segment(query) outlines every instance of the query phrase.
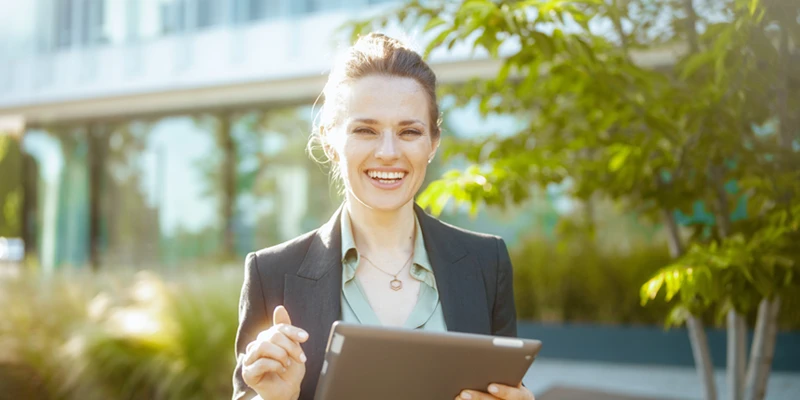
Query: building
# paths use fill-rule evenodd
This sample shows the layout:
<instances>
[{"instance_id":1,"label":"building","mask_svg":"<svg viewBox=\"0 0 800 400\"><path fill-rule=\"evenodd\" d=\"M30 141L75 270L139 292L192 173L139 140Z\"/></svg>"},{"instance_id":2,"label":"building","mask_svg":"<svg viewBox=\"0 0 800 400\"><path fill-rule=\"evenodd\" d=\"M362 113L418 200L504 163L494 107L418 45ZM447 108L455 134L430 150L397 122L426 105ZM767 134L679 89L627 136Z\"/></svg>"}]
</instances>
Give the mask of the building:
<instances>
[{"instance_id":1,"label":"building","mask_svg":"<svg viewBox=\"0 0 800 400\"><path fill-rule=\"evenodd\" d=\"M335 54L345 42L337 30L344 22L399 5L399 1L373 0L36 0L28 2L5 2L0 33L0 120L16 121L26 159L21 168L25 188L24 233L28 250L46 271L62 266L127 266L137 268L240 260L247 251L283 241L322 224L339 202L339 195L328 188L327 178L303 152L315 110L312 106L320 93ZM457 47L448 53L434 54L430 60L442 82L458 82L476 76L492 74L498 64ZM558 204L547 202L525 217L482 214L476 221L456 213L448 217L470 227L504 235L510 241L538 215L548 214L547 224L552 225ZM445 120L451 133L467 136L514 126L513 117L480 120L473 109L455 109Z\"/></svg>"}]
</instances>

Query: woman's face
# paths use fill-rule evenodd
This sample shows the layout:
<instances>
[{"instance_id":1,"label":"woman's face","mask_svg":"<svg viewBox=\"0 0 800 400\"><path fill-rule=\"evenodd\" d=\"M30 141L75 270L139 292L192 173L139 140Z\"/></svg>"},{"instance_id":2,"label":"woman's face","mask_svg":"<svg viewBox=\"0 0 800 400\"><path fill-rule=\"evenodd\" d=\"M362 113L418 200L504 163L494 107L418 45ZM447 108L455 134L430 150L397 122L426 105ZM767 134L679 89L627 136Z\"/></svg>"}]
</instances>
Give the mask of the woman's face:
<instances>
[{"instance_id":1,"label":"woman's face","mask_svg":"<svg viewBox=\"0 0 800 400\"><path fill-rule=\"evenodd\" d=\"M424 180L428 163L435 153L438 143L431 135L428 100L423 88L418 82L411 78L378 76L368 76L349 83L342 87L341 103L336 125L329 134L329 140L345 184L349 200L356 200L369 208L384 211L395 210L412 201Z\"/></svg>"}]
</instances>

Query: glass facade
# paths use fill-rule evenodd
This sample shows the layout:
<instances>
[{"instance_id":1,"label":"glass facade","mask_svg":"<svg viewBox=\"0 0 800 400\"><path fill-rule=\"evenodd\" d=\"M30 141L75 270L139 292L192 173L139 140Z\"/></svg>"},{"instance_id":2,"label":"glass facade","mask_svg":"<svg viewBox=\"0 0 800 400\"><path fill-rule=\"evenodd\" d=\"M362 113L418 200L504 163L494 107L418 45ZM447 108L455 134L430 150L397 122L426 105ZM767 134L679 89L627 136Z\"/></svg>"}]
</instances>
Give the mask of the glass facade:
<instances>
[{"instance_id":1,"label":"glass facade","mask_svg":"<svg viewBox=\"0 0 800 400\"><path fill-rule=\"evenodd\" d=\"M236 229L236 252L241 255L269 244L279 243L316 228L327 220L341 201L341 197L329 186L328 179L317 164L307 156L305 150L312 119L311 106L301 106L243 112L234 116L231 133L237 146L237 161L236 165L237 183L235 223Z\"/></svg>"},{"instance_id":2,"label":"glass facade","mask_svg":"<svg viewBox=\"0 0 800 400\"><path fill-rule=\"evenodd\" d=\"M324 224L343 199L322 168L307 156L306 145L314 114L310 104L265 109L213 110L203 112L115 121L79 123L67 126L29 128L23 138L23 150L32 161L26 181L30 209L25 222L30 228L29 250L44 269L76 267L154 269L238 263L248 252L288 240ZM511 246L522 232L530 232L533 226L544 231L551 230L558 218L557 202L541 198L507 211L489 210L472 219L466 212L450 209L441 219L471 229L503 235ZM483 133L513 130L517 120L508 116L482 119L469 107L449 110L445 115L445 134L469 138ZM428 182L450 168L459 167L457 159L443 165L439 158L430 166Z\"/></svg>"},{"instance_id":3,"label":"glass facade","mask_svg":"<svg viewBox=\"0 0 800 400\"><path fill-rule=\"evenodd\" d=\"M23 137L23 150L32 159L31 178L26 181L31 211L26 221L32 228L29 250L43 269L71 267L126 268L134 269L213 265L240 261L247 252L282 242L322 225L341 202L341 197L329 187L328 178L304 151L312 118L310 105L283 108L212 112L55 127L31 127Z\"/></svg>"},{"instance_id":4,"label":"glass facade","mask_svg":"<svg viewBox=\"0 0 800 400\"><path fill-rule=\"evenodd\" d=\"M356 10L370 5L397 2L401 0L30 0L4 5L5 16L0 16L0 49L10 56L35 52L46 53L104 45L119 45L146 41L161 37L215 28L223 25L234 26L259 21L340 10Z\"/></svg>"},{"instance_id":5,"label":"glass facade","mask_svg":"<svg viewBox=\"0 0 800 400\"><path fill-rule=\"evenodd\" d=\"M44 269L65 267L164 268L222 263L242 259L247 252L282 242L314 229L326 221L343 199L321 167L308 157L305 149L314 112L309 104L274 108L213 111L117 121L80 123L66 126L29 128L23 138L23 150L32 162L26 182L30 208L26 222L31 228L29 249ZM447 216L450 221L466 226L511 236L527 222L517 216L512 225L497 213L473 220L456 212ZM436 162L431 166L430 177L435 177L447 167ZM460 122L467 116L454 114Z\"/></svg>"},{"instance_id":6,"label":"glass facade","mask_svg":"<svg viewBox=\"0 0 800 400\"><path fill-rule=\"evenodd\" d=\"M81 267L88 264L90 247L89 238L88 197L89 193L88 164L88 145L86 131L84 127L29 129L23 140L23 148L34 162L35 179L26 179L25 184L34 187L25 191L36 195L26 200L30 206L25 224L31 228L29 234L34 243L25 245L36 250L35 255L41 268L45 270L50 270L58 266L70 266Z\"/></svg>"},{"instance_id":7,"label":"glass facade","mask_svg":"<svg viewBox=\"0 0 800 400\"><path fill-rule=\"evenodd\" d=\"M102 172L99 182L100 229L98 233L102 249L100 262L138 267L147 267L153 264L175 265L202 260L218 253L221 240L221 224L217 214L219 206L212 171L218 162L215 147L216 119L207 115L191 116L172 116L154 120L137 120L97 129L98 150L103 153Z\"/></svg>"}]
</instances>

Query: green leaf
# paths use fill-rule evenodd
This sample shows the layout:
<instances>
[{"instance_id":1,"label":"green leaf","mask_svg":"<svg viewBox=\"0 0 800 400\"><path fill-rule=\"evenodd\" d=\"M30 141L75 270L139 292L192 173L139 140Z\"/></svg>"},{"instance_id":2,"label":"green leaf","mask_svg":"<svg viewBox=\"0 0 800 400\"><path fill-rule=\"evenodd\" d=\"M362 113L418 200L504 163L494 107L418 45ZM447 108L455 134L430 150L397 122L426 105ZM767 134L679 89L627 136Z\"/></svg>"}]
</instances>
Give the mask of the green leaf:
<instances>
[{"instance_id":1,"label":"green leaf","mask_svg":"<svg viewBox=\"0 0 800 400\"><path fill-rule=\"evenodd\" d=\"M616 172L620 170L624 164L626 160L632 151L632 147L628 146L619 146L617 151L614 154L610 160L608 167L611 172Z\"/></svg>"},{"instance_id":2,"label":"green leaf","mask_svg":"<svg viewBox=\"0 0 800 400\"><path fill-rule=\"evenodd\" d=\"M426 47L423 56L427 59L432 51L437 48L441 46L445 41L455 30L455 28L452 27L445 29L436 36Z\"/></svg>"},{"instance_id":3,"label":"green leaf","mask_svg":"<svg viewBox=\"0 0 800 400\"><path fill-rule=\"evenodd\" d=\"M506 84L506 82L512 65L509 61L505 61L502 65L495 79L498 85Z\"/></svg>"},{"instance_id":4,"label":"green leaf","mask_svg":"<svg viewBox=\"0 0 800 400\"><path fill-rule=\"evenodd\" d=\"M681 72L681 79L686 79L691 76L694 75L697 70L708 64L714 60L714 54L710 52L703 52L695 54L689 57L686 62L683 66Z\"/></svg>"},{"instance_id":5,"label":"green leaf","mask_svg":"<svg viewBox=\"0 0 800 400\"><path fill-rule=\"evenodd\" d=\"M642 284L640 291L641 303L643 306L650 300L655 299L662 286L664 282L664 273L659 273L646 282L643 286Z\"/></svg>"},{"instance_id":6,"label":"green leaf","mask_svg":"<svg viewBox=\"0 0 800 400\"><path fill-rule=\"evenodd\" d=\"M536 31L532 31L531 34L535 39L535 43L538 47L541 52L543 57L547 59L552 59L555 53L555 47L552 38L548 36L543 33Z\"/></svg>"},{"instance_id":7,"label":"green leaf","mask_svg":"<svg viewBox=\"0 0 800 400\"><path fill-rule=\"evenodd\" d=\"M749 5L749 11L751 16L755 16L756 11L758 8L759 4L759 0L750 0Z\"/></svg>"},{"instance_id":8,"label":"green leaf","mask_svg":"<svg viewBox=\"0 0 800 400\"><path fill-rule=\"evenodd\" d=\"M425 26L423 30L427 32L439 26L446 24L445 20L439 17L433 17L435 18L431 18Z\"/></svg>"}]
</instances>

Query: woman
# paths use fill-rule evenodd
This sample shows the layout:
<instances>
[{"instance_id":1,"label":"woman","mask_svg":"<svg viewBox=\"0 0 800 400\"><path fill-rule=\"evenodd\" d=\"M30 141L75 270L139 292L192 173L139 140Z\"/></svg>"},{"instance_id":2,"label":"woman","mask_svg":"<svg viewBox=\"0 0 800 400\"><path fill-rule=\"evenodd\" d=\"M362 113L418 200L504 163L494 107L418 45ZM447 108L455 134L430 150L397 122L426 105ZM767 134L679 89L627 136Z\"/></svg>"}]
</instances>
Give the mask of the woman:
<instances>
[{"instance_id":1,"label":"woman","mask_svg":"<svg viewBox=\"0 0 800 400\"><path fill-rule=\"evenodd\" d=\"M426 170L439 145L438 108L435 95L436 77L419 55L395 40L380 34L371 34L358 40L342 63L334 68L324 90L325 102L318 126L311 139L320 143L335 175L341 177L345 188L345 202L325 225L294 240L247 255L240 305L240 323L236 341L237 365L234 375L234 399L248 399L256 395L266 400L313 399L331 326L335 320L418 329L516 336L516 321L512 282L512 269L505 244L500 238L469 232L445 224L424 213L413 201L425 177ZM526 388L492 384L483 392L462 390L457 399L534 399Z\"/></svg>"}]
</instances>

